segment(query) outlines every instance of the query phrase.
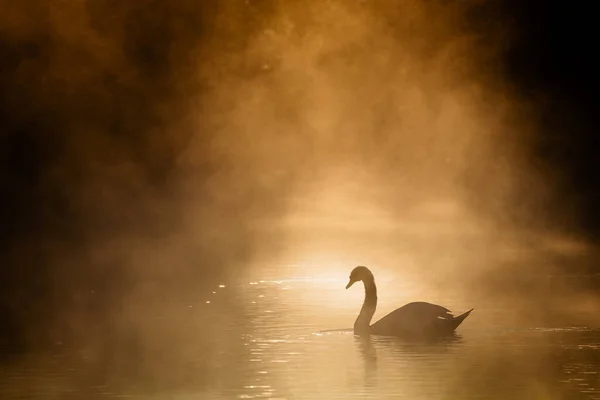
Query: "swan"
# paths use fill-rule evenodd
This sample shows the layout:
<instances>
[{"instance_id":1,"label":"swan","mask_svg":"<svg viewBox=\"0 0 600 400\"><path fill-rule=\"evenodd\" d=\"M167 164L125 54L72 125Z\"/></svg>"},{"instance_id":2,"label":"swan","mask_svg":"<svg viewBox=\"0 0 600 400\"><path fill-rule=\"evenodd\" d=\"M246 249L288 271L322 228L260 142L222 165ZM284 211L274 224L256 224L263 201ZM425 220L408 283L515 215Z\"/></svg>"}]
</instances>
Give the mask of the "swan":
<instances>
[{"instance_id":1,"label":"swan","mask_svg":"<svg viewBox=\"0 0 600 400\"><path fill-rule=\"evenodd\" d=\"M359 314L354 324L353 330L355 335L408 336L439 336L452 334L454 331L473 310L472 309L456 317L452 315L450 311L444 307L426 302L413 302L405 305L388 314L370 326L371 320L375 312L377 304L377 290L373 274L366 266L358 266L352 270L346 289L350 288L355 282L362 281L365 289L365 298Z\"/></svg>"}]
</instances>

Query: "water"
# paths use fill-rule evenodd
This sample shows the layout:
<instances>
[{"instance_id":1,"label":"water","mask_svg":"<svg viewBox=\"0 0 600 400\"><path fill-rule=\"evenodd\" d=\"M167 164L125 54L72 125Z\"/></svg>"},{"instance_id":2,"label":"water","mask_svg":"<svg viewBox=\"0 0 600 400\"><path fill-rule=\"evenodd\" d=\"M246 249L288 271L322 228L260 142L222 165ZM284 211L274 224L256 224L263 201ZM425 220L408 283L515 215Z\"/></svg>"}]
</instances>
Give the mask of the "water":
<instances>
[{"instance_id":1,"label":"water","mask_svg":"<svg viewBox=\"0 0 600 400\"><path fill-rule=\"evenodd\" d=\"M380 276L378 317L411 300L432 300L459 312L475 307L475 311L459 328L456 336L436 343L409 342L391 338L358 339L346 331L320 332L324 330L351 327L362 300L362 287L344 290L346 275L328 277L312 270L294 278L289 271L278 273L255 273L253 278L217 285L192 301L174 300L148 309L125 312L97 338L79 346L59 344L50 351L21 355L5 363L0 371L0 398L5 399L220 399L536 399L600 399L600 329L583 325L574 326L564 319L544 322L513 318L523 310L507 307L507 303L477 299L477 304L465 301L468 295L423 293L421 288L409 282L399 282L394 275Z\"/></svg>"}]
</instances>

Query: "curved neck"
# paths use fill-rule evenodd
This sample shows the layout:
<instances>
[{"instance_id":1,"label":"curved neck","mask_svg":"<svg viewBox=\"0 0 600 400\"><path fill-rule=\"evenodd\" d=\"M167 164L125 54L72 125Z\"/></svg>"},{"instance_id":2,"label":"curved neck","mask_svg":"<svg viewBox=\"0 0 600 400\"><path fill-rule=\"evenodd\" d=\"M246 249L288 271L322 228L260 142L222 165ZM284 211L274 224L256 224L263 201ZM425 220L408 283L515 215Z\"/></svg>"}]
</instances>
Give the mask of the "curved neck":
<instances>
[{"instance_id":1,"label":"curved neck","mask_svg":"<svg viewBox=\"0 0 600 400\"><path fill-rule=\"evenodd\" d=\"M365 298L360 312L354 324L354 332L358 334L363 333L368 333L371 320L375 312L377 304L377 289L373 278L371 277L368 279L363 280L365 291Z\"/></svg>"}]
</instances>

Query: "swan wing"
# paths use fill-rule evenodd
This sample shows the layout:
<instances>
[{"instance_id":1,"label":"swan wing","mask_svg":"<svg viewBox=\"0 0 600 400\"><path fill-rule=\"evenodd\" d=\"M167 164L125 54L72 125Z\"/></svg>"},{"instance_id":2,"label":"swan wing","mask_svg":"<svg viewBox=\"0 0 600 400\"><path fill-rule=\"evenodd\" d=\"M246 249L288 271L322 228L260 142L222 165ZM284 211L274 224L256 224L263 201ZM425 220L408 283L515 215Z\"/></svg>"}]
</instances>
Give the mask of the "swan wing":
<instances>
[{"instance_id":1,"label":"swan wing","mask_svg":"<svg viewBox=\"0 0 600 400\"><path fill-rule=\"evenodd\" d=\"M442 322L443 320L450 321L455 318L450 311L444 307L426 302L414 302L405 305L388 314L371 326L371 331L376 334L391 335L395 335L403 333L417 333L429 328L438 321Z\"/></svg>"}]
</instances>

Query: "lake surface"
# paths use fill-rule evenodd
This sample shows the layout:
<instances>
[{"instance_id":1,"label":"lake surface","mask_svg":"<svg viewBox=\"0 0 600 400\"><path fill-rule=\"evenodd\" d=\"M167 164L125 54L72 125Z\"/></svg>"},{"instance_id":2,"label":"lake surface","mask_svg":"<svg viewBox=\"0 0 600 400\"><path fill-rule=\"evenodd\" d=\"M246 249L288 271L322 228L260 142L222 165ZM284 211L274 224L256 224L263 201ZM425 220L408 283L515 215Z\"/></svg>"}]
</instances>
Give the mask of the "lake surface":
<instances>
[{"instance_id":1,"label":"lake surface","mask_svg":"<svg viewBox=\"0 0 600 400\"><path fill-rule=\"evenodd\" d=\"M293 276L294 268L278 271L255 271L248 278L216 285L193 300L172 300L152 307L124 312L95 340L80 346L58 345L51 351L19 356L1 367L0 399L116 399L129 398L186 400L194 399L520 399L600 399L600 330L593 326L575 325L565 318L543 322L514 317L523 311L499 301L468 300L469 292L434 294L391 274L375 275L379 285L379 304L375 320L410 300L430 300L459 312L475 307L474 311L459 328L455 337L436 343L408 342L393 338L375 337L361 340L348 331L320 332L325 330L351 327L361 304L363 294L361 284L345 291L347 273L323 275L316 270ZM133 321L129 326L121 321Z\"/></svg>"}]
</instances>

